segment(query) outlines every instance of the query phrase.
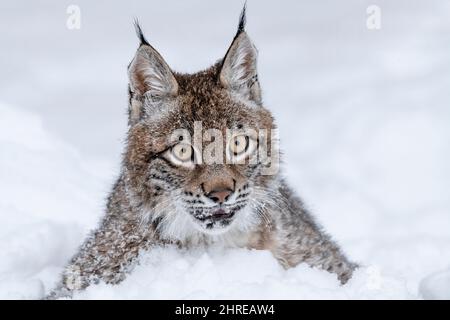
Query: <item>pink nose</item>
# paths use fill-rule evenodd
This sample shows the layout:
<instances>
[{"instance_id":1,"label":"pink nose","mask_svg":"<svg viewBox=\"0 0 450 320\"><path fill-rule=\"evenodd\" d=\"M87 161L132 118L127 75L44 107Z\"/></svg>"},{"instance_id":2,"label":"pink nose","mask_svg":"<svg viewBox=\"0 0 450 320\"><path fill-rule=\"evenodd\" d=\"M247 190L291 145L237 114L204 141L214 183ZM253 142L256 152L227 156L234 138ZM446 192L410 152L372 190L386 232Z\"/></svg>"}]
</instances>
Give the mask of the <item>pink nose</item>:
<instances>
[{"instance_id":1,"label":"pink nose","mask_svg":"<svg viewBox=\"0 0 450 320\"><path fill-rule=\"evenodd\" d=\"M222 203L228 200L229 196L232 194L232 190L228 189L223 189L219 190L213 190L206 196L215 202L218 203Z\"/></svg>"}]
</instances>

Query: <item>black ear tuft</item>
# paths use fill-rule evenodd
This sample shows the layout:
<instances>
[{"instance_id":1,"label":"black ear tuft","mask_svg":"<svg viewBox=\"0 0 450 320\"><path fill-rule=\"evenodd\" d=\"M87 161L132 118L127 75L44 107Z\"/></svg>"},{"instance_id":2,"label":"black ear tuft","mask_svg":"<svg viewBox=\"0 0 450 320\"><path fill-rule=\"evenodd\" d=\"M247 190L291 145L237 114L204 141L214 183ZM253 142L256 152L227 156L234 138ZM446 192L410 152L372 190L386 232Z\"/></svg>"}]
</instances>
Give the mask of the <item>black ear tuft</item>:
<instances>
[{"instance_id":1,"label":"black ear tuft","mask_svg":"<svg viewBox=\"0 0 450 320\"><path fill-rule=\"evenodd\" d=\"M246 17L246 8L247 2L245 2L239 18L239 23L237 32L236 36L240 34L241 32L245 31Z\"/></svg>"},{"instance_id":2,"label":"black ear tuft","mask_svg":"<svg viewBox=\"0 0 450 320\"><path fill-rule=\"evenodd\" d=\"M240 15L238 29L236 34L221 63L218 79L222 87L239 94L242 97L261 105L261 92L257 76L257 51L246 32L245 33L246 13L246 3L245 3Z\"/></svg>"},{"instance_id":3,"label":"black ear tuft","mask_svg":"<svg viewBox=\"0 0 450 320\"><path fill-rule=\"evenodd\" d=\"M149 45L149 44L145 37L139 24L139 22L137 18L134 19L134 24L136 32L137 35L140 41L140 45Z\"/></svg>"}]
</instances>

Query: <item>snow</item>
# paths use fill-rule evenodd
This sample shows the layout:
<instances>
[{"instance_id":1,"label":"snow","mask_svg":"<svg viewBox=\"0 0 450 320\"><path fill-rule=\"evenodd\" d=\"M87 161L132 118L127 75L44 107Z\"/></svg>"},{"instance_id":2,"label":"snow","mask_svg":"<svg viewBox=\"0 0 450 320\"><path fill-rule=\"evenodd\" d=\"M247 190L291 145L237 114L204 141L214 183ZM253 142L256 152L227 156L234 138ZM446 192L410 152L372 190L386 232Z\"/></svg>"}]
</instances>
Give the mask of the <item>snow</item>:
<instances>
[{"instance_id":1,"label":"snow","mask_svg":"<svg viewBox=\"0 0 450 320\"><path fill-rule=\"evenodd\" d=\"M367 1L349 1L344 4L324 0L306 3L287 1L277 8L269 1L248 1L248 31L259 50L259 67L265 103L274 113L280 128L286 176L328 232L339 242L350 257L363 265L346 286L340 286L333 275L302 265L289 270L283 270L268 252L239 249L227 250L219 249L185 251L170 247L157 248L141 256L140 264L124 282L116 286L100 284L75 295L75 299L98 298L159 299L163 298L412 299L450 299L450 134L449 61L450 3L443 1L377 1L382 13L382 30L372 31L365 28ZM126 67L138 45L132 30L132 18L138 15L149 39L175 70L194 71L205 67L223 54L233 34L241 4L197 1L170 1L136 2L102 5L87 1L77 1L83 18L81 30L68 31L65 26L66 8L63 4L27 5L26 13L20 1L0 4L0 25L2 29L0 57L0 247L0 299L40 299L53 288L63 267L101 216L107 194L117 174L126 123Z\"/></svg>"},{"instance_id":2,"label":"snow","mask_svg":"<svg viewBox=\"0 0 450 320\"><path fill-rule=\"evenodd\" d=\"M429 299L450 300L450 270L445 270L432 274L424 279L422 281L420 285L420 291L425 299Z\"/></svg>"}]
</instances>

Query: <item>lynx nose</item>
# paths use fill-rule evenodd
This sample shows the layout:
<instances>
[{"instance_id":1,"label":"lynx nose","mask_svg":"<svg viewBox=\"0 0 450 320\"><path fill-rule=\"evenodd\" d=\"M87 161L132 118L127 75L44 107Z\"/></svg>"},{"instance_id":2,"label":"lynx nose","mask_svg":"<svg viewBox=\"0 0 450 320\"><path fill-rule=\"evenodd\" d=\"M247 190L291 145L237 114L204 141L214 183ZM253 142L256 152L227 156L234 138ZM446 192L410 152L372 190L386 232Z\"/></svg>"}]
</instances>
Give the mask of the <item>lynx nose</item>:
<instances>
[{"instance_id":1,"label":"lynx nose","mask_svg":"<svg viewBox=\"0 0 450 320\"><path fill-rule=\"evenodd\" d=\"M229 197L232 193L233 191L230 189L221 189L217 190L214 190L207 194L207 197L213 201L221 204L226 201L227 201Z\"/></svg>"}]
</instances>

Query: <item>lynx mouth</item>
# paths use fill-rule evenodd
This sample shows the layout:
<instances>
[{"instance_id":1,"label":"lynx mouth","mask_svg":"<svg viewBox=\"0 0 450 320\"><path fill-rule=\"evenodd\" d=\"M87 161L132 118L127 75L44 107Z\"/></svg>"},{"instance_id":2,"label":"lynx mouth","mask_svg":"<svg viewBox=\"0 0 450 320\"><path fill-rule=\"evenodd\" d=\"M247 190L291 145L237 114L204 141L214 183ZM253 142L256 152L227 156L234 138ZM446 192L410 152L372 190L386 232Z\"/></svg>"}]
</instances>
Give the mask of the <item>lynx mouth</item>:
<instances>
[{"instance_id":1,"label":"lynx mouth","mask_svg":"<svg viewBox=\"0 0 450 320\"><path fill-rule=\"evenodd\" d=\"M233 204L217 205L207 208L198 208L189 212L192 220L197 229L208 234L221 234L227 232L234 225L242 223L242 217L238 217L246 206L246 202L242 200Z\"/></svg>"},{"instance_id":2,"label":"lynx mouth","mask_svg":"<svg viewBox=\"0 0 450 320\"><path fill-rule=\"evenodd\" d=\"M231 219L235 215L235 211L233 210L227 212L223 209L219 209L211 213L213 214L211 215L213 220L218 220Z\"/></svg>"},{"instance_id":3,"label":"lynx mouth","mask_svg":"<svg viewBox=\"0 0 450 320\"><path fill-rule=\"evenodd\" d=\"M233 218L235 214L235 210L231 210L227 211L222 208L220 208L210 212L210 214L199 217L194 217L198 220L203 222L208 221L214 221L212 222L221 221L225 221Z\"/></svg>"},{"instance_id":4,"label":"lynx mouth","mask_svg":"<svg viewBox=\"0 0 450 320\"><path fill-rule=\"evenodd\" d=\"M232 208L216 207L212 208L206 212L204 212L200 215L193 215L194 221L196 221L197 226L199 226L203 232L212 233L214 234L226 232L233 223L235 219L235 216L238 210L237 208Z\"/></svg>"}]
</instances>

